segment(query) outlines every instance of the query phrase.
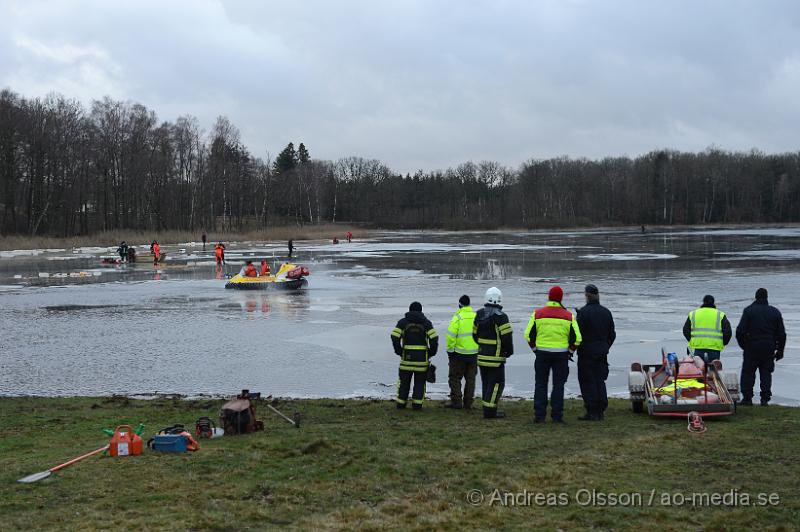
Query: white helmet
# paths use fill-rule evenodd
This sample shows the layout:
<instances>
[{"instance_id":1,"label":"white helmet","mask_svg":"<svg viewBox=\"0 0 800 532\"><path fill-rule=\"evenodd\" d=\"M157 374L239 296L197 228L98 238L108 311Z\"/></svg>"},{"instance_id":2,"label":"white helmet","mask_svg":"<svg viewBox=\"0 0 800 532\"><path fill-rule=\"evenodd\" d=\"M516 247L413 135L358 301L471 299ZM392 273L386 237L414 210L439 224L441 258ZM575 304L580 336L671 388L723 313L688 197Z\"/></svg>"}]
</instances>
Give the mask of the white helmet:
<instances>
[{"instance_id":1,"label":"white helmet","mask_svg":"<svg viewBox=\"0 0 800 532\"><path fill-rule=\"evenodd\" d=\"M487 304L491 304L500 305L502 302L502 294L500 290L495 287L491 287L486 291L485 298Z\"/></svg>"}]
</instances>

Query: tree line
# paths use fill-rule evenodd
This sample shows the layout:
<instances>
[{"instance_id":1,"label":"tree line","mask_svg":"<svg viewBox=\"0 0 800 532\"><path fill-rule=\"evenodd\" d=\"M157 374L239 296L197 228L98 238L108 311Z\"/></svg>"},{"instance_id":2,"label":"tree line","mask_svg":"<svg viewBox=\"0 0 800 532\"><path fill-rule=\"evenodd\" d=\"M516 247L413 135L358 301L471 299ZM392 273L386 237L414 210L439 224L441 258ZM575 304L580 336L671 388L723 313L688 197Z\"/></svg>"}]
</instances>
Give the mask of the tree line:
<instances>
[{"instance_id":1,"label":"tree line","mask_svg":"<svg viewBox=\"0 0 800 532\"><path fill-rule=\"evenodd\" d=\"M70 236L119 229L142 230L234 231L274 225L349 222L392 228L528 228L599 225L800 222L800 152L767 154L760 151L734 152L711 148L699 153L658 150L636 157L530 159L514 169L492 161L466 162L453 168L401 175L375 159L348 157L333 161L313 160L307 145L289 143L275 158L254 156L242 143L238 129L225 117L219 117L207 133L195 117L183 116L172 122L159 122L155 112L140 104L103 98L86 106L60 95L26 99L7 89L0 92L0 227L3 234Z\"/></svg>"}]
</instances>

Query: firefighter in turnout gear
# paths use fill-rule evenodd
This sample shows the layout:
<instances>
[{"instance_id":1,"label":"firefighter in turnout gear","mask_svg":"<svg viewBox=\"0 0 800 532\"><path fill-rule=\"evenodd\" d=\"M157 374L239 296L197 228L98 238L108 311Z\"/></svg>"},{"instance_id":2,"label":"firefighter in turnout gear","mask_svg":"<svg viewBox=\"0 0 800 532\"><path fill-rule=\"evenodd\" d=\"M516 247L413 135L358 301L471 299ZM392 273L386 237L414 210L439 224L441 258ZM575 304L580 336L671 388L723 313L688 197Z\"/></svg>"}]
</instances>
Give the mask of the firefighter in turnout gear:
<instances>
[{"instance_id":1,"label":"firefighter in turnout gear","mask_svg":"<svg viewBox=\"0 0 800 532\"><path fill-rule=\"evenodd\" d=\"M444 405L448 408L459 409L471 409L475 394L475 382L477 371L477 362L478 346L475 342L472 335L476 312L470 307L470 297L463 294L459 300L459 309L453 316L447 330L447 349L449 365L448 380L450 391L450 402ZM461 379L465 380L462 401Z\"/></svg>"},{"instance_id":2,"label":"firefighter in turnout gear","mask_svg":"<svg viewBox=\"0 0 800 532\"><path fill-rule=\"evenodd\" d=\"M473 338L478 346L477 364L480 370L482 382L482 402L484 418L505 418L505 413L497 409L505 385L505 363L507 358L513 355L512 328L507 315L501 310L502 294L498 288L492 287L486 291L486 302L484 307L476 313L473 329Z\"/></svg>"},{"instance_id":3,"label":"firefighter in turnout gear","mask_svg":"<svg viewBox=\"0 0 800 532\"><path fill-rule=\"evenodd\" d=\"M406 407L413 378L412 409L417 410L422 408L424 400L426 387L426 376L429 366L429 360L436 354L438 347L438 335L431 323L422 312L422 306L418 301L410 304L409 310L392 331L391 336L394 352L401 357L396 401L398 410Z\"/></svg>"}]
</instances>

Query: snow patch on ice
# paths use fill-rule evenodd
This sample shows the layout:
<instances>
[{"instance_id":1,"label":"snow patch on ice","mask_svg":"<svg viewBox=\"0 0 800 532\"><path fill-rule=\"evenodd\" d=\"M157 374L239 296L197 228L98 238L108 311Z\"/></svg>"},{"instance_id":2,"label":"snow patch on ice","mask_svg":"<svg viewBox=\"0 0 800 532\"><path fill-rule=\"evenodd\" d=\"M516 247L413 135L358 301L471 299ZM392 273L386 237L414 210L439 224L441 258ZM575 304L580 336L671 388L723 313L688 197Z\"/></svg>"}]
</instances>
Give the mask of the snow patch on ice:
<instances>
[{"instance_id":1,"label":"snow patch on ice","mask_svg":"<svg viewBox=\"0 0 800 532\"><path fill-rule=\"evenodd\" d=\"M26 256L36 256L40 255L44 253L53 253L64 252L66 249L48 248L49 249L12 250L0 251L0 258L10 258Z\"/></svg>"},{"instance_id":2,"label":"snow patch on ice","mask_svg":"<svg viewBox=\"0 0 800 532\"><path fill-rule=\"evenodd\" d=\"M678 255L670 254L646 253L607 253L603 254L592 254L579 256L580 258L595 260L631 261L648 260L665 260L678 258Z\"/></svg>"},{"instance_id":3,"label":"snow patch on ice","mask_svg":"<svg viewBox=\"0 0 800 532\"><path fill-rule=\"evenodd\" d=\"M754 257L776 259L800 259L800 249L775 249L771 250L757 250L733 252L716 252L715 255L723 256L731 258L735 260L737 258L750 258Z\"/></svg>"}]
</instances>

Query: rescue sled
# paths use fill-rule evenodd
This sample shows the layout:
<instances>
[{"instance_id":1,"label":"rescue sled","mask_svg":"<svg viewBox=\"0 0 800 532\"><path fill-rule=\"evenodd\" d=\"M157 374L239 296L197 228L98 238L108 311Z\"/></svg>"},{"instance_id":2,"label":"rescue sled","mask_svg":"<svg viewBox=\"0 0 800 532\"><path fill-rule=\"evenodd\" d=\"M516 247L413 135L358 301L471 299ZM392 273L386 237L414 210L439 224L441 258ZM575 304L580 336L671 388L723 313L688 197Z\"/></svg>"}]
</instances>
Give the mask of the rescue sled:
<instances>
[{"instance_id":1,"label":"rescue sled","mask_svg":"<svg viewBox=\"0 0 800 532\"><path fill-rule=\"evenodd\" d=\"M738 377L735 372L723 372L719 359L708 365L699 357L687 356L680 358L674 354L667 354L662 347L662 360L660 364L644 365L635 361L631 366L628 382L633 411L637 413L644 412L645 405L650 416L685 417L691 412L696 412L703 416L720 416L733 414L736 410L736 403L740 400Z\"/></svg>"},{"instance_id":2,"label":"rescue sled","mask_svg":"<svg viewBox=\"0 0 800 532\"><path fill-rule=\"evenodd\" d=\"M296 290L304 288L309 282L304 278L310 274L308 268L288 263L284 263L275 275L271 275L255 277L248 277L237 274L228 281L225 286L226 289L255 290L269 290L273 289Z\"/></svg>"}]
</instances>

